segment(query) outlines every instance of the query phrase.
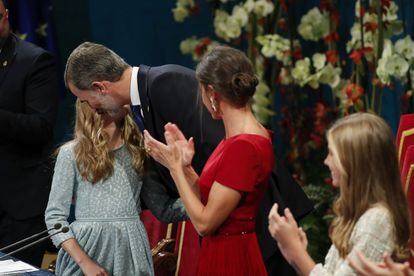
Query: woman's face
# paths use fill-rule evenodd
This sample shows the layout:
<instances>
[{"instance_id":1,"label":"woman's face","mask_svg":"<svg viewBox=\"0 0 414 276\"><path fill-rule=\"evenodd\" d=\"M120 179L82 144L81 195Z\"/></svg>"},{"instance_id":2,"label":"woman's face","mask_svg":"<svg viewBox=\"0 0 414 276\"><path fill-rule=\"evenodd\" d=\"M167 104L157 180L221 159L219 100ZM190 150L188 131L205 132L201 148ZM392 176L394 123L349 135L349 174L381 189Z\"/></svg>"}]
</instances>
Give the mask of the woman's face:
<instances>
[{"instance_id":1,"label":"woman's face","mask_svg":"<svg viewBox=\"0 0 414 276\"><path fill-rule=\"evenodd\" d=\"M328 141L328 149L329 151L327 156L325 160L324 159L324 164L328 167L331 173L332 181L332 185L335 187L339 187L341 174L340 172L339 165L339 157L338 157L336 149Z\"/></svg>"}]
</instances>

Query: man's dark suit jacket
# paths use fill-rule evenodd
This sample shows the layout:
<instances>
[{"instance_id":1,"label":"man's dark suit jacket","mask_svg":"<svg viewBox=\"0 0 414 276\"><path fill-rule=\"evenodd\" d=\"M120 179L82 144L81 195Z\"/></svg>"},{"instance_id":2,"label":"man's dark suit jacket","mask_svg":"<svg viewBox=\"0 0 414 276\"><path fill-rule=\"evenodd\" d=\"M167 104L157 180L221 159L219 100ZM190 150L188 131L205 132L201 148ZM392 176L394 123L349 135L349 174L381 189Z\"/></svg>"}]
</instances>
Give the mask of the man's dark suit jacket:
<instances>
[{"instance_id":1,"label":"man's dark suit jacket","mask_svg":"<svg viewBox=\"0 0 414 276\"><path fill-rule=\"evenodd\" d=\"M15 35L11 34L7 40L0 54L0 212L5 212L10 216L16 219L25 219L43 214L46 206L49 194L53 169L49 163L52 145L53 131L57 108L57 97L58 85L54 59L48 52L30 43L18 39Z\"/></svg>"},{"instance_id":2,"label":"man's dark suit jacket","mask_svg":"<svg viewBox=\"0 0 414 276\"><path fill-rule=\"evenodd\" d=\"M194 137L195 145L195 156L193 162L194 169L200 173L209 156L218 144L224 137L224 128L221 121L213 120L210 114L202 104L197 82L194 71L178 65L166 65L158 67L150 67L140 64L138 76L138 86L144 118L146 128L156 140L164 141L164 125L169 122L177 124L187 138ZM302 190L278 161L273 171L268 190L262 202L257 219L257 234L263 257L270 273L274 271L279 275L286 275L293 272L280 254L277 245L270 235L268 229L268 214L273 203L277 202L281 208L289 207L298 220L313 210L313 206ZM159 164L155 164L155 170L150 173L151 181L160 182L165 186L170 196L177 197L178 193L167 169Z\"/></svg>"}]
</instances>

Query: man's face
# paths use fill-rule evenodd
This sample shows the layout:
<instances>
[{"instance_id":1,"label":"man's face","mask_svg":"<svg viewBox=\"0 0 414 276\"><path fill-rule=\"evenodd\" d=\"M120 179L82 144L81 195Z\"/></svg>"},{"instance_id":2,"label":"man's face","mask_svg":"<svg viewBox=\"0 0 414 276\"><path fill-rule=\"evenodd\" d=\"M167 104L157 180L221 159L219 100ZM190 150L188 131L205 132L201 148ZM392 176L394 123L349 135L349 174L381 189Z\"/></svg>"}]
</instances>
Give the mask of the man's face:
<instances>
[{"instance_id":1,"label":"man's face","mask_svg":"<svg viewBox=\"0 0 414 276\"><path fill-rule=\"evenodd\" d=\"M90 90L81 90L76 87L73 83L69 82L68 85L69 90L78 98L83 102L87 102L89 106L97 112L101 114L106 113L110 114L114 112L118 112L123 105L119 103L112 97L110 93L106 93L100 92L99 88Z\"/></svg>"}]
</instances>

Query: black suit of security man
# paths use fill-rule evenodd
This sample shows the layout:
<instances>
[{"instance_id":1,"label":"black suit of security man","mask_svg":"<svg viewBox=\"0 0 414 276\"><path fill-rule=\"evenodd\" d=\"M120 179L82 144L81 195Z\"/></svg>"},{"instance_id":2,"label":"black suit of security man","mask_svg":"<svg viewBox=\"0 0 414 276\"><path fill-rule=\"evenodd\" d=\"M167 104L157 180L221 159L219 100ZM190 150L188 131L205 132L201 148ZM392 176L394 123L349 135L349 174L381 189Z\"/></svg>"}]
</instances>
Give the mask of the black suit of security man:
<instances>
[{"instance_id":1,"label":"black suit of security man","mask_svg":"<svg viewBox=\"0 0 414 276\"><path fill-rule=\"evenodd\" d=\"M44 219L43 215L48 199L53 171L50 161L53 137L53 128L56 116L58 95L58 84L54 58L46 51L28 42L19 39L12 32L5 39L0 51L0 248L45 229ZM45 249L44 243L23 251L15 256L19 259L40 267Z\"/></svg>"}]
</instances>

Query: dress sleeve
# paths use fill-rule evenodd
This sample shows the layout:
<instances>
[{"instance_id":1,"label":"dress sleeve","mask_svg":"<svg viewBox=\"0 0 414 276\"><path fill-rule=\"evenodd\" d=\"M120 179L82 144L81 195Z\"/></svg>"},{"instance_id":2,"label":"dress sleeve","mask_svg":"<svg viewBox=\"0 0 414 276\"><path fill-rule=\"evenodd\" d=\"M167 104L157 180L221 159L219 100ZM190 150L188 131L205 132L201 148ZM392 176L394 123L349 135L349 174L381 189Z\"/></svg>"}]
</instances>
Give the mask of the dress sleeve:
<instances>
[{"instance_id":1,"label":"dress sleeve","mask_svg":"<svg viewBox=\"0 0 414 276\"><path fill-rule=\"evenodd\" d=\"M220 161L219 162L217 172L215 177L215 181L223 185L242 192L249 192L253 191L257 181L260 165L258 158L256 149L252 143L246 140L236 139L228 144L224 150Z\"/></svg>"},{"instance_id":2,"label":"dress sleeve","mask_svg":"<svg viewBox=\"0 0 414 276\"><path fill-rule=\"evenodd\" d=\"M48 228L48 229L53 228L56 223L60 223L64 227L69 227L69 231L66 233L62 233L52 236L51 238L55 246L58 247L65 241L75 237L69 226L68 218L73 195L73 191L76 179L76 166L71 147L63 146L59 152L55 166L51 190L47 207L45 213L45 222ZM57 230L51 230L48 234L53 234Z\"/></svg>"},{"instance_id":3,"label":"dress sleeve","mask_svg":"<svg viewBox=\"0 0 414 276\"><path fill-rule=\"evenodd\" d=\"M349 258L357 258L356 252L359 251L363 254L370 260L374 262L378 262L382 261L384 253L391 254L394 249L394 233L392 220L388 210L384 207L374 207L369 210L362 216L355 226L350 242L352 247L351 251L348 255ZM325 265L318 264L312 271L310 275L357 275L346 260L339 257L337 253L331 254L330 258L327 257Z\"/></svg>"}]
</instances>

